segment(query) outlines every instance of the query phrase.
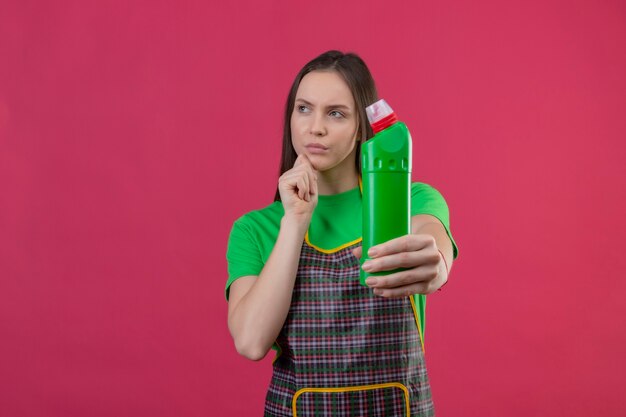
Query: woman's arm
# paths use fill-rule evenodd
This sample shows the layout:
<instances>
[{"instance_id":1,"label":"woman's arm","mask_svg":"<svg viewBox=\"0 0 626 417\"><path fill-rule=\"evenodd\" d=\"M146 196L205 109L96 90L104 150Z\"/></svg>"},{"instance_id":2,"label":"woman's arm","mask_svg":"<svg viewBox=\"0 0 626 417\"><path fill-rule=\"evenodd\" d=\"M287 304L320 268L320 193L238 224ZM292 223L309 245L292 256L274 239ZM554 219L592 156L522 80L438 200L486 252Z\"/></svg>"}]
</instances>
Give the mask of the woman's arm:
<instances>
[{"instance_id":1,"label":"woman's arm","mask_svg":"<svg viewBox=\"0 0 626 417\"><path fill-rule=\"evenodd\" d=\"M302 154L296 160L293 168L285 172L279 180L278 186L285 213L281 221L278 237L270 255L258 277L253 276L241 277L231 284L229 300L228 325L237 350L242 355L253 360L259 360L264 357L277 337L289 311L303 241L318 199L317 192L317 175L306 155Z\"/></svg>"},{"instance_id":2,"label":"woman's arm","mask_svg":"<svg viewBox=\"0 0 626 417\"><path fill-rule=\"evenodd\" d=\"M444 226L437 217L427 214L420 214L418 215L412 216L412 234L430 234L435 240L436 246L440 252L444 262L442 275L445 271L445 279L442 285L443 287L447 281L448 276L452 268L453 260L453 246Z\"/></svg>"},{"instance_id":3,"label":"woman's arm","mask_svg":"<svg viewBox=\"0 0 626 417\"><path fill-rule=\"evenodd\" d=\"M253 360L260 360L266 355L279 333L285 320L289 310L303 240L309 223L284 216L281 221L281 226L277 240L269 258L259 276L249 276L240 278L233 282L230 288L228 319L228 325L237 350L241 355Z\"/></svg>"}]
</instances>

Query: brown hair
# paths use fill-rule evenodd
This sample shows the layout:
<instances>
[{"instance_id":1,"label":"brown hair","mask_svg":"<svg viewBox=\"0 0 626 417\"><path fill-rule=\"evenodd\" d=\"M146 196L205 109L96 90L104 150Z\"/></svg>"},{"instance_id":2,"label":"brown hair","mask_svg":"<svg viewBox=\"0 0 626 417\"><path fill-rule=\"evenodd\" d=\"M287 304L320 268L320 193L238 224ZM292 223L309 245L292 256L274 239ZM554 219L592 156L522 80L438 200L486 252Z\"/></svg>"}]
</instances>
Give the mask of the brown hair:
<instances>
[{"instance_id":1,"label":"brown hair","mask_svg":"<svg viewBox=\"0 0 626 417\"><path fill-rule=\"evenodd\" d=\"M369 70L363 60L357 55L353 53L344 53L334 50L330 50L318 56L306 64L296 76L289 92L285 106L282 153L280 165L279 176L293 167L297 156L292 143L291 128L290 122L299 85L304 76L313 71L335 71L343 78L352 93L355 103L357 118L357 136L361 142L357 144L355 163L358 173L361 169L360 156L360 144L373 136L373 132L366 116L365 108L379 99L374 81ZM274 201L280 201L280 195L277 187Z\"/></svg>"}]
</instances>

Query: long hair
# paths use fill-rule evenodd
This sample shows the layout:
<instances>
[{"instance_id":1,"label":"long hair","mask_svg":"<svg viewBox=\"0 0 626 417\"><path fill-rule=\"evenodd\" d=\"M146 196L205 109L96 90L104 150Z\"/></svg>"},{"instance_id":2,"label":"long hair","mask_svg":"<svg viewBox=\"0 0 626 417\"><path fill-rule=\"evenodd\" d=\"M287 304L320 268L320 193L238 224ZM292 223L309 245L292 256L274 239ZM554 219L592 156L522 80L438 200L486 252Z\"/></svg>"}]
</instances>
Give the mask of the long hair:
<instances>
[{"instance_id":1,"label":"long hair","mask_svg":"<svg viewBox=\"0 0 626 417\"><path fill-rule=\"evenodd\" d=\"M363 60L357 55L353 53L345 53L335 50L330 50L318 56L306 64L296 76L289 92L286 103L284 117L282 154L280 163L279 176L292 168L297 158L297 154L293 146L291 131L291 118L294 108L296 95L301 81L306 74L316 70L327 71L335 71L343 78L352 94L356 106L357 122L357 137L359 141L356 146L355 164L358 173L361 169L360 145L365 141L373 136L373 132L368 122L365 108L379 99L372 75ZM277 186L274 201L280 201L280 194Z\"/></svg>"}]
</instances>

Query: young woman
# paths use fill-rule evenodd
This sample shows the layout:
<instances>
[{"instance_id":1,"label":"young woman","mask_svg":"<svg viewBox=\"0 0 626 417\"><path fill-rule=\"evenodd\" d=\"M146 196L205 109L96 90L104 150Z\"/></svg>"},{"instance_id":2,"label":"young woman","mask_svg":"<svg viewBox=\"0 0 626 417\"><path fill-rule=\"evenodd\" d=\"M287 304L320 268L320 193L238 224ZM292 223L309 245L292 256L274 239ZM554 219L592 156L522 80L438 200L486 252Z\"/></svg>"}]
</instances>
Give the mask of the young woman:
<instances>
[{"instance_id":1,"label":"young woman","mask_svg":"<svg viewBox=\"0 0 626 417\"><path fill-rule=\"evenodd\" d=\"M261 360L272 347L277 351L265 406L265 416L426 416L434 413L423 353L425 295L434 292L446 283L452 263L458 252L450 233L448 208L441 194L427 184L412 183L412 233L371 248L369 254L372 259L362 266L369 271L391 270L402 267L407 269L383 277L369 278L366 287L359 284L359 264L361 237L360 145L373 135L365 113L365 107L378 99L374 82L366 65L357 55L330 50L307 63L297 75L287 98L284 127L281 171L274 203L244 215L234 223L229 240L227 255L229 275L225 294L229 301L228 324L238 352L251 360Z\"/></svg>"}]
</instances>

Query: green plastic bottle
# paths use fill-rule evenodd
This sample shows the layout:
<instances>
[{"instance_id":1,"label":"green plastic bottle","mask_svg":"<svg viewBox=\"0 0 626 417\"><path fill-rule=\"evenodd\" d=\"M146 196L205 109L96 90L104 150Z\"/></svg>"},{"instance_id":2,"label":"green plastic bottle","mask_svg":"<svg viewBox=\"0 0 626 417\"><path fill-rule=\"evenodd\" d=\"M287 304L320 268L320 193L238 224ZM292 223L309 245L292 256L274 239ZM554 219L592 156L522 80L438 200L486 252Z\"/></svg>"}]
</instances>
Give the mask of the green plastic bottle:
<instances>
[{"instance_id":1,"label":"green plastic bottle","mask_svg":"<svg viewBox=\"0 0 626 417\"><path fill-rule=\"evenodd\" d=\"M411 224L410 215L410 197L412 154L411 137L406 125L398 119L389 105L382 99L366 108L367 115L375 136L361 145L363 206L363 235L361 265L369 259L367 255L369 249L373 246L410 233ZM366 272L361 268L360 281L363 286L368 276L378 276L391 274L400 270L387 271L371 273Z\"/></svg>"}]
</instances>

